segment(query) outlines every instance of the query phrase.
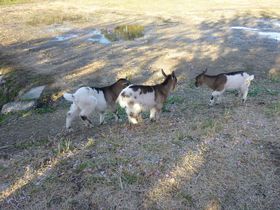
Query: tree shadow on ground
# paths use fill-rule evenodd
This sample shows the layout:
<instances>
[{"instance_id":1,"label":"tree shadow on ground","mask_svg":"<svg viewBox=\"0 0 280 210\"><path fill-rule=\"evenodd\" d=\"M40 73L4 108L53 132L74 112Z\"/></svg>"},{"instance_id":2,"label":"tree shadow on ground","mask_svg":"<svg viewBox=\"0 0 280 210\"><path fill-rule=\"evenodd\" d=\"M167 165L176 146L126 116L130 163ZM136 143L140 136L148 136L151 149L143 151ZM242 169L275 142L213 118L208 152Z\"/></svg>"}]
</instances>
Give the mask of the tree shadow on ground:
<instances>
[{"instance_id":1,"label":"tree shadow on ground","mask_svg":"<svg viewBox=\"0 0 280 210\"><path fill-rule=\"evenodd\" d=\"M194 90L190 85L191 80L206 67L211 74L241 70L255 74L258 81L266 81L269 69L276 66L279 59L279 41L259 36L257 33L230 28L234 26L250 27L268 31L273 30L280 31L277 27L265 19L258 19L246 17L238 17L230 20L208 21L189 28L182 23L158 26L156 31L147 31L151 37L129 42L121 42L106 46L84 42L79 39L54 44L48 39L34 40L28 43L19 43L5 48L9 56L22 60L24 66L32 65L32 71L62 79L67 85L76 87L79 82L93 83L100 85L114 81L121 75L126 76L131 75L133 82L151 82L150 77L157 81L159 75L152 69L166 67L168 71L175 70L180 82L174 95L180 99L174 105L176 113L164 113L161 122L156 124L146 123L130 129L125 123L116 124L110 123L105 126L68 135L58 134L64 125L61 112L53 113L58 116L51 118L59 121L55 125L47 143L43 145L19 148L10 156L26 154L28 158L16 162L21 166L13 165L5 179L4 194L0 206L4 208L80 208L84 209L99 208L122 208L135 209L139 208L174 209L188 208L197 209L213 206L225 209L275 209L280 205L278 197L279 175L273 173L273 167L269 155L260 149L263 139L275 143L269 135L263 135L262 129L266 132L272 124L270 120L256 113L261 109L253 100L251 106L239 106L207 108L202 102L198 94L207 95L207 93ZM59 144L69 139L74 148L57 155L57 149ZM40 131L41 127L34 123L25 140L32 137L32 130L38 130L37 136L40 140L49 136ZM19 139L20 134L9 128L12 137ZM68 81L64 79L73 73L79 75ZM82 35L95 28L80 29ZM262 119L268 122L260 129ZM253 120L255 124L241 124L248 121ZM86 146L91 138L94 140L91 146ZM10 125L6 125L5 130L9 126L17 126L15 121ZM90 71L96 65L101 65L94 71ZM276 89L280 86L276 83L271 86ZM265 95L265 99L270 99L270 95ZM14 171L18 171L17 175L13 176ZM1 136L9 137L7 133Z\"/></svg>"}]
</instances>

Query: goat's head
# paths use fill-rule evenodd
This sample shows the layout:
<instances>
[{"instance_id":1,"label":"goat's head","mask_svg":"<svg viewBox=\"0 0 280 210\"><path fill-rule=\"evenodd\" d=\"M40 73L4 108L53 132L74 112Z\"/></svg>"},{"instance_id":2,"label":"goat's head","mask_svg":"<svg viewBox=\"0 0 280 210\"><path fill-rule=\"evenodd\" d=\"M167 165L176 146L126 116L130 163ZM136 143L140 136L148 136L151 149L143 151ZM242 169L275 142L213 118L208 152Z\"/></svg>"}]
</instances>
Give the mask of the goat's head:
<instances>
[{"instance_id":1,"label":"goat's head","mask_svg":"<svg viewBox=\"0 0 280 210\"><path fill-rule=\"evenodd\" d=\"M195 84L195 86L198 87L203 85L204 81L204 76L207 71L207 67L202 73L197 76L196 75L195 81L196 79Z\"/></svg>"},{"instance_id":2,"label":"goat's head","mask_svg":"<svg viewBox=\"0 0 280 210\"><path fill-rule=\"evenodd\" d=\"M131 84L132 83L128 80L124 78L119 79L116 83L117 85L117 86L121 88L122 89L123 89Z\"/></svg>"},{"instance_id":3,"label":"goat's head","mask_svg":"<svg viewBox=\"0 0 280 210\"><path fill-rule=\"evenodd\" d=\"M164 76L166 81L171 82L171 86L172 90L174 90L177 83L177 78L174 71L171 71L173 72L169 75L166 75L164 71L162 70L164 69L161 70L163 75Z\"/></svg>"}]
</instances>

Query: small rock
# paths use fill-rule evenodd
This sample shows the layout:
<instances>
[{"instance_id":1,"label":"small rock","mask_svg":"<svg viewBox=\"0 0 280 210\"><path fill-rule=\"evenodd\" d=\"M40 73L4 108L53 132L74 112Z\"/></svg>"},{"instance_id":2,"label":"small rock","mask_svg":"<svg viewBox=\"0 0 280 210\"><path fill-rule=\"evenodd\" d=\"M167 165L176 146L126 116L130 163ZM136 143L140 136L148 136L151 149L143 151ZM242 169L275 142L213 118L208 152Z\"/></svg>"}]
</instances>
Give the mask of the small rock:
<instances>
[{"instance_id":1,"label":"small rock","mask_svg":"<svg viewBox=\"0 0 280 210\"><path fill-rule=\"evenodd\" d=\"M6 114L12 112L22 111L29 110L33 108L35 108L36 102L34 101L21 101L17 102L10 102L4 105L3 106L1 112L2 114Z\"/></svg>"},{"instance_id":2,"label":"small rock","mask_svg":"<svg viewBox=\"0 0 280 210\"><path fill-rule=\"evenodd\" d=\"M19 98L21 99L26 100L34 99L38 99L41 95L43 91L45 88L45 86L39 86L31 89L23 95Z\"/></svg>"}]
</instances>

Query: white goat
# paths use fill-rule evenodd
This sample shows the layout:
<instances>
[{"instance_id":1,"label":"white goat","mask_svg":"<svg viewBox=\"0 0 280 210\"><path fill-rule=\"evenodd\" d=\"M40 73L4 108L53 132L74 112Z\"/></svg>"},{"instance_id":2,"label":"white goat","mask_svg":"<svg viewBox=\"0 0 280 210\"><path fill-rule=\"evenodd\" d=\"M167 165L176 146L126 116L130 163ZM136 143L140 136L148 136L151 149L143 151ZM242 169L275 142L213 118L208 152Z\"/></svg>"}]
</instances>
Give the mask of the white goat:
<instances>
[{"instance_id":1,"label":"white goat","mask_svg":"<svg viewBox=\"0 0 280 210\"><path fill-rule=\"evenodd\" d=\"M118 119L116 104L116 100L120 92L131 83L125 79L119 79L117 82L109 86L99 88L95 87L81 87L73 94L66 93L63 95L66 100L73 102L67 115L66 120L66 128L71 130L71 124L74 118L78 116L85 122L87 126L92 127L92 122L88 118L91 113L95 111L99 113L100 117L100 124L104 123L104 111L108 110L112 111L117 121Z\"/></svg>"},{"instance_id":2,"label":"white goat","mask_svg":"<svg viewBox=\"0 0 280 210\"><path fill-rule=\"evenodd\" d=\"M143 111L150 111L150 119L153 121L159 118L159 115L163 106L163 104L166 100L170 91L174 89L177 83L177 79L174 72L167 76L162 69L162 74L164 75L165 79L163 83L152 86L138 85L131 85L122 90L117 100L121 107L125 109L130 123L137 124L141 117L140 113Z\"/></svg>"},{"instance_id":3,"label":"white goat","mask_svg":"<svg viewBox=\"0 0 280 210\"><path fill-rule=\"evenodd\" d=\"M207 86L213 90L209 105L213 105L215 101L215 99L220 97L226 90L238 90L240 95L242 96L242 101L245 102L247 98L248 90L251 82L254 78L254 75L250 75L247 73L243 71L232 72L228 73L223 73L216 75L207 75L205 74L207 70L207 68L205 71L196 77L196 81L195 83L196 87L206 84Z\"/></svg>"}]
</instances>

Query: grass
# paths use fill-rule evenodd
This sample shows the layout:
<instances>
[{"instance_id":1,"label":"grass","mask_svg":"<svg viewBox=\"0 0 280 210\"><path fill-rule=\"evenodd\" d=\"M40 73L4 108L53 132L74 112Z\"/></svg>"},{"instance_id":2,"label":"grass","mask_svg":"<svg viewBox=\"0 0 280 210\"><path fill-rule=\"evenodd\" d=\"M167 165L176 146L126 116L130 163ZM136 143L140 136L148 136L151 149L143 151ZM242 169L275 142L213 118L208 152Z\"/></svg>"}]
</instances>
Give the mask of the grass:
<instances>
[{"instance_id":1,"label":"grass","mask_svg":"<svg viewBox=\"0 0 280 210\"><path fill-rule=\"evenodd\" d=\"M41 114L52 113L56 110L54 107L48 106L44 106L46 107L37 108L33 111L37 114Z\"/></svg>"},{"instance_id":2,"label":"grass","mask_svg":"<svg viewBox=\"0 0 280 210\"><path fill-rule=\"evenodd\" d=\"M0 5L10 5L17 4L26 3L35 2L32 0L0 0Z\"/></svg>"},{"instance_id":3,"label":"grass","mask_svg":"<svg viewBox=\"0 0 280 210\"><path fill-rule=\"evenodd\" d=\"M134 24L135 25L122 25L115 27L113 31L111 32L107 30L103 30L102 32L104 33L105 37L111 41L126 40L133 40L140 37L144 36L144 28L143 26Z\"/></svg>"},{"instance_id":4,"label":"grass","mask_svg":"<svg viewBox=\"0 0 280 210\"><path fill-rule=\"evenodd\" d=\"M96 145L96 141L91 137L89 137L87 142L85 146L85 148L89 149L94 147Z\"/></svg>"},{"instance_id":5,"label":"grass","mask_svg":"<svg viewBox=\"0 0 280 210\"><path fill-rule=\"evenodd\" d=\"M41 139L43 140L38 140L23 142L16 143L15 148L23 150L24 149L29 149L31 148L44 146L48 144L49 142L49 140L47 139Z\"/></svg>"},{"instance_id":6,"label":"grass","mask_svg":"<svg viewBox=\"0 0 280 210\"><path fill-rule=\"evenodd\" d=\"M174 95L173 95L169 97L168 98L166 102L165 102L163 107L162 110L164 112L170 112L169 107L174 104L179 104L183 102L184 101L183 97Z\"/></svg>"},{"instance_id":7,"label":"grass","mask_svg":"<svg viewBox=\"0 0 280 210\"><path fill-rule=\"evenodd\" d=\"M253 97L259 96L263 94L267 94L273 96L280 94L279 93L279 91L265 87L265 86L255 83L255 84L250 86L248 94L248 96Z\"/></svg>"},{"instance_id":8,"label":"grass","mask_svg":"<svg viewBox=\"0 0 280 210\"><path fill-rule=\"evenodd\" d=\"M0 114L0 125L4 123L6 120L7 118L8 120L8 115Z\"/></svg>"},{"instance_id":9,"label":"grass","mask_svg":"<svg viewBox=\"0 0 280 210\"><path fill-rule=\"evenodd\" d=\"M62 139L62 141L61 139L59 143L58 143L56 152L58 155L62 154L67 153L73 150L74 148L70 139Z\"/></svg>"},{"instance_id":10,"label":"grass","mask_svg":"<svg viewBox=\"0 0 280 210\"><path fill-rule=\"evenodd\" d=\"M275 116L279 116L280 114L280 102L278 101L279 102L274 102L266 106L264 110L267 115L271 117Z\"/></svg>"},{"instance_id":11,"label":"grass","mask_svg":"<svg viewBox=\"0 0 280 210\"><path fill-rule=\"evenodd\" d=\"M139 184L143 183L144 179L144 177L132 172L130 172L126 170L124 170L123 172L122 170L121 176L122 180L126 183L130 185L137 184L135 183Z\"/></svg>"},{"instance_id":12,"label":"grass","mask_svg":"<svg viewBox=\"0 0 280 210\"><path fill-rule=\"evenodd\" d=\"M90 160L83 162L77 166L79 167L76 168L76 170L78 173L83 171L84 170L88 168L95 168L96 166L96 164L92 161L88 161Z\"/></svg>"},{"instance_id":13,"label":"grass","mask_svg":"<svg viewBox=\"0 0 280 210\"><path fill-rule=\"evenodd\" d=\"M212 136L214 135L222 129L222 123L220 119L208 118L203 121L202 122L200 125L201 133L207 136Z\"/></svg>"},{"instance_id":14,"label":"grass","mask_svg":"<svg viewBox=\"0 0 280 210\"><path fill-rule=\"evenodd\" d=\"M60 10L49 10L46 12L43 13L45 14L37 14L30 18L27 22L28 25L35 26L44 25L61 24L67 21L68 22L82 22L87 20L87 18L81 14L67 13Z\"/></svg>"},{"instance_id":15,"label":"grass","mask_svg":"<svg viewBox=\"0 0 280 210\"><path fill-rule=\"evenodd\" d=\"M53 82L53 78L51 76L47 77L35 74L14 66L12 63L4 63L0 68L0 72L5 75L5 78L6 82L4 86L4 88L0 88L0 108L6 103L13 101L19 94L20 93L28 88L34 87L40 85L45 85L49 84Z\"/></svg>"},{"instance_id":16,"label":"grass","mask_svg":"<svg viewBox=\"0 0 280 210\"><path fill-rule=\"evenodd\" d=\"M47 115L33 114L23 120L12 119L5 125L0 137L4 137L2 143L16 138L12 132L19 127L24 135L18 135L16 148L1 149L0 176L0 187L16 183L23 177L25 184L20 186L0 203L0 209L144 209L207 209L213 197L218 199L218 207L230 209L253 209L277 209L279 178L273 173L278 169L277 160L266 147L270 143L272 148L277 148L278 125L275 121L266 119L260 111L267 112L269 116L279 116L279 103L260 105L257 100L250 100L248 106L229 102L225 106L219 105L209 108L205 105L206 91L183 91L183 85L193 88L193 84L179 78L178 86L165 103L165 112L157 123L151 123L146 120L137 126L128 126L125 111L118 107L119 114L126 122L113 123L113 115L110 123L88 129L83 127L71 133L61 133L61 129L64 124L64 119L55 120L66 110L59 110L52 114L53 109L48 107L51 95L42 103L47 105L39 108L39 113L51 113ZM147 22L152 22L148 30L152 32L151 43L128 46L127 58L137 66L140 61L145 65L149 56L151 63L147 63L147 67L157 68L159 64L176 69L180 76L189 70L182 61L182 67L177 55L184 51L194 56L192 62L188 57L184 58L198 69L200 65L211 63L212 68L218 69L225 64L230 68L235 67L228 63L226 51L222 51L222 60L205 57L201 49L208 50L206 37L215 32L215 25L201 37L193 30L192 19L186 19L173 25L166 25L147 18ZM252 96L267 101L276 98L277 83L275 82L263 87L258 84L252 84ZM104 22L113 25L135 22L137 13L133 13L133 17L124 14L123 19L111 12L115 9L108 13L108 20L93 23L104 28ZM176 12L168 13L182 7L183 14L189 12L183 8L191 8L193 16L199 3L205 9L211 2L204 3L197 2L189 7L181 6L187 3L183 1L174 7L164 7L163 13L172 14L176 23L179 18ZM109 67L102 68L102 74L118 77L113 55L108 61ZM152 4L167 5L168 1L157 1L144 4L134 1L124 1L131 8L136 3L151 10L158 9L153 7L147 8ZM119 53L123 48L117 44L112 52L124 65L119 68L126 68L126 57L120 57ZM44 120L51 120L50 128L46 129L34 121L35 119ZM217 15L220 6L215 3L214 7L213 15ZM259 191L263 191L268 195L266 199L258 195ZM237 65L249 62L246 55L244 60L240 59ZM77 78L77 83L87 79L91 82L89 77ZM102 47L95 53L107 51L107 47ZM261 73L254 71L262 84ZM41 163L45 164L46 171L40 171ZM195 38L187 40L189 31ZM73 53L80 55L82 51L74 49ZM42 141L30 140L33 138L38 139L38 135ZM48 21L42 20L40 24L44 25ZM229 61L236 52L231 52ZM26 128L31 125L35 128L31 130ZM222 45L229 47L226 40ZM196 50L194 45L203 47ZM142 20L147 17L138 15ZM122 7L119 3L108 1L113 3ZM101 58L107 58L106 52ZM70 70L66 62L65 69ZM58 100L59 92L54 96ZM8 156L2 159L2 153ZM244 56L249 53L245 49ZM57 71L57 79L61 78ZM91 44L90 49L96 49ZM54 50L60 50L58 45ZM87 24L80 26L87 28ZM220 41L213 44L220 45ZM2 170L1 165L7 168ZM266 51L270 57L270 51ZM86 57L89 61L92 57ZM110 63L114 65L112 70Z\"/></svg>"}]
</instances>

